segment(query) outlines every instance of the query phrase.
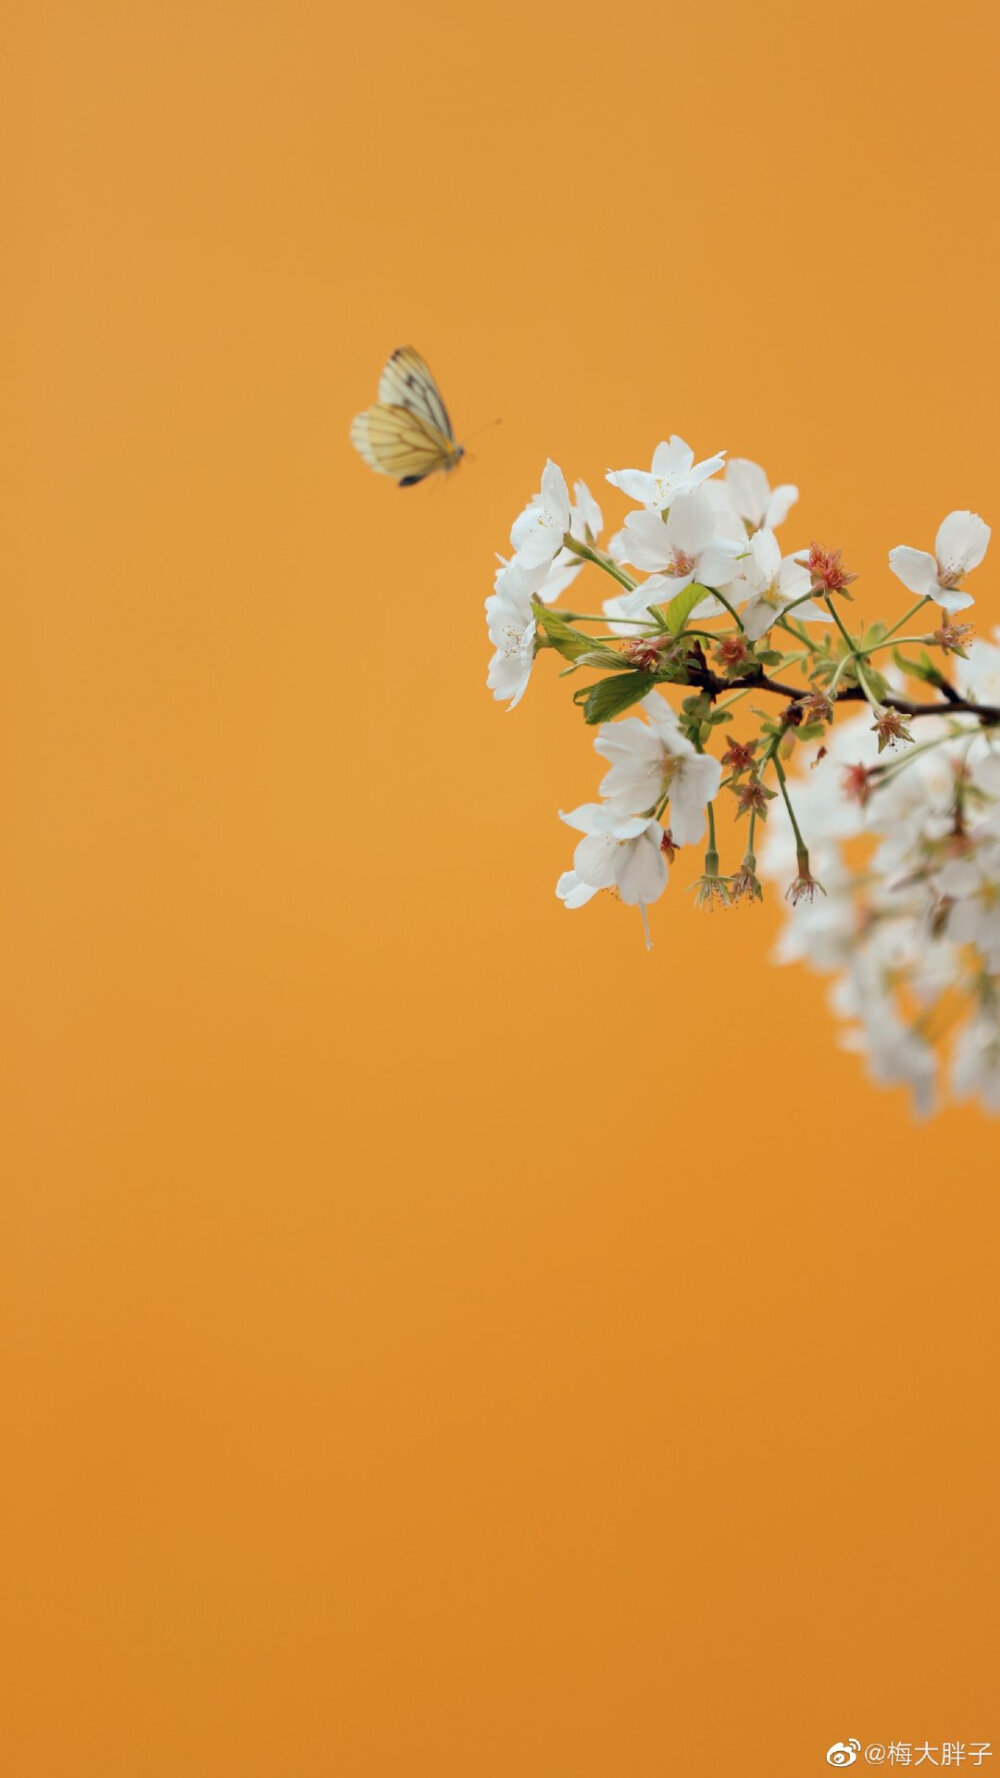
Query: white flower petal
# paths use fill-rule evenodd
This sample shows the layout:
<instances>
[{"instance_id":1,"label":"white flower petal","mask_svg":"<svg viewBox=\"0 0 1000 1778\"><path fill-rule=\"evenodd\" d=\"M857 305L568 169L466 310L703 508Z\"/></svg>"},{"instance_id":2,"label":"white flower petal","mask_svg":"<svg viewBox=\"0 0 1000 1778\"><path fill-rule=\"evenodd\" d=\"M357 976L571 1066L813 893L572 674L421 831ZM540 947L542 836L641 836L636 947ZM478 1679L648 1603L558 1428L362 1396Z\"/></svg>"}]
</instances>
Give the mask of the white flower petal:
<instances>
[{"instance_id":1,"label":"white flower petal","mask_svg":"<svg viewBox=\"0 0 1000 1778\"><path fill-rule=\"evenodd\" d=\"M745 545L718 538L700 554L697 565L696 577L700 583L711 588L724 587L732 581L736 562L744 551ZM697 609L703 612L706 601Z\"/></svg>"},{"instance_id":2,"label":"white flower petal","mask_svg":"<svg viewBox=\"0 0 1000 1778\"><path fill-rule=\"evenodd\" d=\"M771 491L763 467L750 460L731 457L726 467L725 484L738 514L756 530L763 524Z\"/></svg>"},{"instance_id":3,"label":"white flower petal","mask_svg":"<svg viewBox=\"0 0 1000 1778\"><path fill-rule=\"evenodd\" d=\"M668 566L672 560L671 543L666 525L656 511L645 510L629 514L624 529L627 558L633 566L646 570L657 570Z\"/></svg>"},{"instance_id":4,"label":"white flower petal","mask_svg":"<svg viewBox=\"0 0 1000 1778\"><path fill-rule=\"evenodd\" d=\"M627 760L613 766L601 781L600 790L609 807L623 816L648 815L658 802L663 792L662 752L658 757L647 760Z\"/></svg>"},{"instance_id":5,"label":"white flower petal","mask_svg":"<svg viewBox=\"0 0 1000 1778\"><path fill-rule=\"evenodd\" d=\"M588 884L583 883L574 870L568 870L559 877L556 887L556 894L568 909L574 909L582 906L589 902L599 891Z\"/></svg>"},{"instance_id":6,"label":"white flower petal","mask_svg":"<svg viewBox=\"0 0 1000 1778\"><path fill-rule=\"evenodd\" d=\"M527 570L548 565L562 546L562 534L553 527L541 521L537 521L523 541L515 546L516 550L515 563Z\"/></svg>"},{"instance_id":7,"label":"white flower petal","mask_svg":"<svg viewBox=\"0 0 1000 1778\"><path fill-rule=\"evenodd\" d=\"M779 614L775 607L761 597L753 597L740 614L745 636L752 641L760 639L776 620Z\"/></svg>"},{"instance_id":8,"label":"white flower petal","mask_svg":"<svg viewBox=\"0 0 1000 1778\"><path fill-rule=\"evenodd\" d=\"M605 603L605 612L612 604L615 608L611 615L641 619L651 606L668 602L678 590L678 582L673 578L660 575L652 575L633 590ZM635 634L635 630L629 627L628 634Z\"/></svg>"},{"instance_id":9,"label":"white flower petal","mask_svg":"<svg viewBox=\"0 0 1000 1778\"><path fill-rule=\"evenodd\" d=\"M907 589L919 596L937 597L937 564L935 558L926 552L920 551L907 546L897 546L889 551L889 564L892 571Z\"/></svg>"},{"instance_id":10,"label":"white flower petal","mask_svg":"<svg viewBox=\"0 0 1000 1778\"><path fill-rule=\"evenodd\" d=\"M615 883L620 843L613 835L605 833L585 836L578 844L574 853L573 867L581 881L596 889L612 887Z\"/></svg>"},{"instance_id":11,"label":"white flower petal","mask_svg":"<svg viewBox=\"0 0 1000 1778\"><path fill-rule=\"evenodd\" d=\"M835 619L830 612L812 600L806 600L796 605L794 615L797 620L828 623L834 623Z\"/></svg>"},{"instance_id":12,"label":"white flower petal","mask_svg":"<svg viewBox=\"0 0 1000 1778\"><path fill-rule=\"evenodd\" d=\"M938 604L951 615L969 607L975 602L973 596L967 592L957 588L948 589L940 588L935 592L934 596Z\"/></svg>"},{"instance_id":13,"label":"white flower petal","mask_svg":"<svg viewBox=\"0 0 1000 1778\"><path fill-rule=\"evenodd\" d=\"M569 528L570 516L570 502L568 488L561 469L549 458L541 476L541 495L550 519L564 532Z\"/></svg>"},{"instance_id":14,"label":"white flower petal","mask_svg":"<svg viewBox=\"0 0 1000 1778\"><path fill-rule=\"evenodd\" d=\"M695 844L701 839L706 824L706 805L718 792L721 780L721 764L713 756L696 754L679 768L670 788L670 806L669 825L672 836L679 846Z\"/></svg>"},{"instance_id":15,"label":"white flower petal","mask_svg":"<svg viewBox=\"0 0 1000 1778\"><path fill-rule=\"evenodd\" d=\"M611 836L617 840L631 838L642 832L648 823L646 818L631 819L622 817L601 804L584 804L569 813L559 812L559 818L567 824L588 835Z\"/></svg>"},{"instance_id":16,"label":"white flower petal","mask_svg":"<svg viewBox=\"0 0 1000 1778\"><path fill-rule=\"evenodd\" d=\"M591 803L582 805L569 812L559 811L559 819L571 827L585 834L589 834L602 831L601 822L605 812L600 804Z\"/></svg>"},{"instance_id":17,"label":"white flower petal","mask_svg":"<svg viewBox=\"0 0 1000 1778\"><path fill-rule=\"evenodd\" d=\"M509 700L509 709L515 708L521 700L529 682L533 664L533 641L535 625L533 620L523 634L519 645L499 646L489 666L487 684L496 700Z\"/></svg>"},{"instance_id":18,"label":"white flower petal","mask_svg":"<svg viewBox=\"0 0 1000 1778\"><path fill-rule=\"evenodd\" d=\"M665 529L671 549L679 549L687 555L696 556L711 542L715 534L715 517L711 506L704 494L697 490L677 495L671 507Z\"/></svg>"},{"instance_id":19,"label":"white flower petal","mask_svg":"<svg viewBox=\"0 0 1000 1778\"><path fill-rule=\"evenodd\" d=\"M780 547L773 531L761 529L750 540L750 555L745 566L745 572L758 591L763 591L773 585L779 575L782 559Z\"/></svg>"},{"instance_id":20,"label":"white flower petal","mask_svg":"<svg viewBox=\"0 0 1000 1778\"><path fill-rule=\"evenodd\" d=\"M694 489L718 473L725 466L725 453L719 453L694 466L688 473L683 484L686 489Z\"/></svg>"},{"instance_id":21,"label":"white flower petal","mask_svg":"<svg viewBox=\"0 0 1000 1778\"><path fill-rule=\"evenodd\" d=\"M935 546L937 561L944 576L969 570L979 565L984 559L991 535L990 527L976 514L965 510L956 510L947 515L938 530Z\"/></svg>"},{"instance_id":22,"label":"white flower petal","mask_svg":"<svg viewBox=\"0 0 1000 1778\"><path fill-rule=\"evenodd\" d=\"M791 484L781 484L773 490L767 505L763 521L767 528L774 529L785 521L792 507L797 503L799 496L798 486Z\"/></svg>"},{"instance_id":23,"label":"white flower petal","mask_svg":"<svg viewBox=\"0 0 1000 1778\"><path fill-rule=\"evenodd\" d=\"M530 608L530 599L545 578L546 568L527 569L515 559L502 564L496 572L494 580L494 590L496 594L508 599L524 601L526 608Z\"/></svg>"},{"instance_id":24,"label":"white flower petal","mask_svg":"<svg viewBox=\"0 0 1000 1778\"><path fill-rule=\"evenodd\" d=\"M584 565L582 560L566 551L560 551L541 581L535 596L547 605L554 603L569 587L576 579Z\"/></svg>"},{"instance_id":25,"label":"white flower petal","mask_svg":"<svg viewBox=\"0 0 1000 1778\"><path fill-rule=\"evenodd\" d=\"M629 905L648 904L656 900L662 894L668 879L667 865L658 837L662 831L655 823L653 829L622 848L615 879L622 900ZM586 845L594 842L583 841L580 845Z\"/></svg>"},{"instance_id":26,"label":"white flower petal","mask_svg":"<svg viewBox=\"0 0 1000 1778\"><path fill-rule=\"evenodd\" d=\"M535 496L515 519L510 529L510 540L515 550L519 549L521 545L543 520L543 506L539 496Z\"/></svg>"},{"instance_id":27,"label":"white flower petal","mask_svg":"<svg viewBox=\"0 0 1000 1778\"><path fill-rule=\"evenodd\" d=\"M811 591L812 579L810 571L797 562L794 556L788 556L781 561L778 577L778 587L784 600L791 601L804 597Z\"/></svg>"},{"instance_id":28,"label":"white flower petal","mask_svg":"<svg viewBox=\"0 0 1000 1778\"><path fill-rule=\"evenodd\" d=\"M660 480L668 480L676 485L688 475L694 463L694 451L677 435L672 435L669 441L660 441L653 454L652 465L653 474Z\"/></svg>"},{"instance_id":29,"label":"white flower petal","mask_svg":"<svg viewBox=\"0 0 1000 1778\"><path fill-rule=\"evenodd\" d=\"M636 469L626 469L606 472L606 480L629 497L644 506L648 506L655 501L657 490L657 481L654 475Z\"/></svg>"},{"instance_id":30,"label":"white flower petal","mask_svg":"<svg viewBox=\"0 0 1000 1778\"><path fill-rule=\"evenodd\" d=\"M656 690L652 690L641 702L641 709L672 751L694 752L693 746L679 733L679 719L673 707L664 695Z\"/></svg>"},{"instance_id":31,"label":"white flower petal","mask_svg":"<svg viewBox=\"0 0 1000 1778\"><path fill-rule=\"evenodd\" d=\"M609 759L620 756L623 751L633 751L651 739L651 730L649 725L637 716L627 716L617 721L601 724L594 740L595 751Z\"/></svg>"},{"instance_id":32,"label":"white flower petal","mask_svg":"<svg viewBox=\"0 0 1000 1778\"><path fill-rule=\"evenodd\" d=\"M575 516L595 538L603 529L603 516L600 508L588 487L581 479L574 483L575 505Z\"/></svg>"}]
</instances>

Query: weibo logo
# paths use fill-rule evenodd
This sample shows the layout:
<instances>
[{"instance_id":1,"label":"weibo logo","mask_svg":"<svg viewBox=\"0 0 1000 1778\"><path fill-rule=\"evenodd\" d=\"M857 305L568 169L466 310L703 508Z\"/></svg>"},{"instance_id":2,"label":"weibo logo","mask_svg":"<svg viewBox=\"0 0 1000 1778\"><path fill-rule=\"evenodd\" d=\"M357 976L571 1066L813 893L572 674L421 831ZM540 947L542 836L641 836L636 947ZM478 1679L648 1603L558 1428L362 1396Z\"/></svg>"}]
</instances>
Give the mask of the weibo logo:
<instances>
[{"instance_id":1,"label":"weibo logo","mask_svg":"<svg viewBox=\"0 0 1000 1778\"><path fill-rule=\"evenodd\" d=\"M843 1767L853 1765L856 1761L861 1744L857 1739L852 1738L847 1742L839 1742L832 1745L826 1755L826 1761L830 1766Z\"/></svg>"}]
</instances>

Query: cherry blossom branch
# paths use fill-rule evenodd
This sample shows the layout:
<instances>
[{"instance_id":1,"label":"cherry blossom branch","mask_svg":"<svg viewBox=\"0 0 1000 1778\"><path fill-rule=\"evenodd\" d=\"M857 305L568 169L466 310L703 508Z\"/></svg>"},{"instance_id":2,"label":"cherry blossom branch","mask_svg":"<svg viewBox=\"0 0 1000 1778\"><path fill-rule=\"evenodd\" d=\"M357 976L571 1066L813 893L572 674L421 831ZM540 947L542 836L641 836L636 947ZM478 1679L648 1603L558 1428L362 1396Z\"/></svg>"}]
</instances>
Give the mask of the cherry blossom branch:
<instances>
[{"instance_id":1,"label":"cherry blossom branch","mask_svg":"<svg viewBox=\"0 0 1000 1778\"><path fill-rule=\"evenodd\" d=\"M782 884L792 910L778 954L836 973L835 1011L848 1025L844 1045L862 1052L877 1083L907 1082L920 1110L932 1108L945 1023L960 1027L949 1035L952 1091L1000 1113L1000 632L989 642L956 618L975 602L964 582L987 555L990 527L974 512L955 509L938 525L933 552L896 544L887 565L915 602L889 623L847 589L860 577L828 546L784 552L776 535L799 496L792 482L772 487L760 464L719 454L699 462L677 436L656 446L651 468L610 470L606 480L634 506L605 548L601 508L583 481L570 492L561 470L549 460L538 493L516 518L485 610L493 653L487 682L496 699L519 705L538 661L559 661L560 676L586 671L571 693L602 762L598 799L559 814L578 838L555 892L568 909L582 908L604 890L638 911L649 944L648 910L703 842L703 872L689 887L706 911L763 900L765 880ZM613 582L613 595L582 612L559 603L588 564ZM746 842L738 870L721 859L742 833ZM873 657L890 658L903 677L893 683ZM926 716L940 719L916 738L909 725ZM953 684L946 674L953 653L964 661ZM784 701L768 709L754 693Z\"/></svg>"},{"instance_id":2,"label":"cherry blossom branch","mask_svg":"<svg viewBox=\"0 0 1000 1778\"><path fill-rule=\"evenodd\" d=\"M935 681L943 696L943 702L920 702L888 694L879 701L884 705L911 718L959 714L975 715L984 726L1000 725L1000 706L981 703L965 698L943 677ZM687 682L705 692L713 701L723 693L736 690L760 690L798 703L808 694L808 688L775 680L762 671L755 673L728 678L715 674L707 665L703 668L695 666L689 669L690 676ZM838 690L831 700L833 704L867 701L866 693L859 684Z\"/></svg>"}]
</instances>

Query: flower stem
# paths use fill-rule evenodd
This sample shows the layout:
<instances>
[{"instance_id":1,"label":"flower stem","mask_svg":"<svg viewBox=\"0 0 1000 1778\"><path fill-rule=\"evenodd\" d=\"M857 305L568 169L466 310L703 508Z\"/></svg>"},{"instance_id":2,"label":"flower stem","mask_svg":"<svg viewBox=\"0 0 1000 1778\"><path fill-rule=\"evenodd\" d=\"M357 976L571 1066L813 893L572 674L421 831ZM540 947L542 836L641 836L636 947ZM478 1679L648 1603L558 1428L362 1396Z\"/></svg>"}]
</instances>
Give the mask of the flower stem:
<instances>
[{"instance_id":1,"label":"flower stem","mask_svg":"<svg viewBox=\"0 0 1000 1778\"><path fill-rule=\"evenodd\" d=\"M600 567L628 591L635 590L637 583L605 554L575 539L567 531L563 540L563 547L583 560L591 562Z\"/></svg>"},{"instance_id":2,"label":"flower stem","mask_svg":"<svg viewBox=\"0 0 1000 1778\"><path fill-rule=\"evenodd\" d=\"M830 596L826 595L824 602L847 644L851 658L855 664L855 672L860 686L871 708L877 713L881 708L866 679L860 663L861 659L853 639L843 623Z\"/></svg>"},{"instance_id":3,"label":"flower stem","mask_svg":"<svg viewBox=\"0 0 1000 1778\"><path fill-rule=\"evenodd\" d=\"M814 645L812 639L799 622L789 620L788 613L794 606L790 604L777 619L777 624L785 629L799 641L806 644L810 651Z\"/></svg>"},{"instance_id":4,"label":"flower stem","mask_svg":"<svg viewBox=\"0 0 1000 1778\"><path fill-rule=\"evenodd\" d=\"M782 617L787 617L788 613L792 612L796 607L814 599L814 592L812 588L808 592L791 601L783 608ZM790 623L787 627L791 629L793 634L798 633L800 638L804 640L808 639L808 632L802 632L800 624L794 627Z\"/></svg>"},{"instance_id":5,"label":"flower stem","mask_svg":"<svg viewBox=\"0 0 1000 1778\"><path fill-rule=\"evenodd\" d=\"M797 821L788 791L785 773L776 748L774 748L772 755L781 791L789 816L795 837L798 851L802 853L807 853L807 849Z\"/></svg>"},{"instance_id":6,"label":"flower stem","mask_svg":"<svg viewBox=\"0 0 1000 1778\"><path fill-rule=\"evenodd\" d=\"M898 757L872 766L871 771L877 775L878 789L883 787L911 764L920 755L966 736L971 740L982 732L978 726L974 729L959 725L953 725L944 733L925 741L914 744Z\"/></svg>"},{"instance_id":7,"label":"flower stem","mask_svg":"<svg viewBox=\"0 0 1000 1778\"><path fill-rule=\"evenodd\" d=\"M730 614L733 618L739 630L742 634L744 626L738 612L721 591L717 588L710 589L714 595Z\"/></svg>"},{"instance_id":8,"label":"flower stem","mask_svg":"<svg viewBox=\"0 0 1000 1778\"><path fill-rule=\"evenodd\" d=\"M899 637L890 642L890 634L880 641L856 652L857 658L866 658L879 650L888 646L898 647L908 644L925 644L931 639L926 633Z\"/></svg>"},{"instance_id":9,"label":"flower stem","mask_svg":"<svg viewBox=\"0 0 1000 1778\"><path fill-rule=\"evenodd\" d=\"M914 606L903 615L886 633L882 643L887 641L897 633L899 629L913 617L928 601L928 595L920 598Z\"/></svg>"},{"instance_id":10,"label":"flower stem","mask_svg":"<svg viewBox=\"0 0 1000 1778\"><path fill-rule=\"evenodd\" d=\"M559 616L568 622L577 622L584 621L605 623L609 622L607 613L599 614L569 610L560 606L555 606ZM622 618L613 618L614 621L651 629L653 629L646 618Z\"/></svg>"},{"instance_id":11,"label":"flower stem","mask_svg":"<svg viewBox=\"0 0 1000 1778\"><path fill-rule=\"evenodd\" d=\"M852 655L856 653L854 641L841 619L830 596L826 595L824 599L825 604L842 635Z\"/></svg>"}]
</instances>

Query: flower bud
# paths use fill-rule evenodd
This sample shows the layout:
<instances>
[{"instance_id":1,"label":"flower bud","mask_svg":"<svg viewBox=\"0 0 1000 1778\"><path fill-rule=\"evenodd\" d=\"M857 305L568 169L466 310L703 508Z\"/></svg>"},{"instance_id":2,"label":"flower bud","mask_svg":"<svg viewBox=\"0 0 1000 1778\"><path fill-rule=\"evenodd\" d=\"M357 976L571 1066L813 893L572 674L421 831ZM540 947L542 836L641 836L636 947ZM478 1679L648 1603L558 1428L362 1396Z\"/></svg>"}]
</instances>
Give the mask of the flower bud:
<instances>
[{"instance_id":1,"label":"flower bud","mask_svg":"<svg viewBox=\"0 0 1000 1778\"><path fill-rule=\"evenodd\" d=\"M715 647L715 659L718 666L726 673L731 673L742 667L749 665L753 659L750 649L743 635L724 636Z\"/></svg>"},{"instance_id":2,"label":"flower bud","mask_svg":"<svg viewBox=\"0 0 1000 1778\"><path fill-rule=\"evenodd\" d=\"M880 755L887 746L894 746L898 740L912 742L913 737L902 715L896 709L884 708L878 712L875 722L871 726L871 732L876 732L878 736L878 750Z\"/></svg>"},{"instance_id":3,"label":"flower bud","mask_svg":"<svg viewBox=\"0 0 1000 1778\"><path fill-rule=\"evenodd\" d=\"M801 901L812 902L818 893L827 894L822 884L812 876L808 851L800 848L797 852L798 874L786 893L786 897L794 907Z\"/></svg>"},{"instance_id":4,"label":"flower bud","mask_svg":"<svg viewBox=\"0 0 1000 1778\"><path fill-rule=\"evenodd\" d=\"M973 626L945 620L940 627L931 633L932 638L946 654L955 653L966 659L965 643L973 634Z\"/></svg>"},{"instance_id":5,"label":"flower bud","mask_svg":"<svg viewBox=\"0 0 1000 1778\"><path fill-rule=\"evenodd\" d=\"M833 701L823 691L813 690L800 700L800 706L802 713L802 719L810 722L817 721L825 723L833 722L834 715Z\"/></svg>"},{"instance_id":6,"label":"flower bud","mask_svg":"<svg viewBox=\"0 0 1000 1778\"><path fill-rule=\"evenodd\" d=\"M637 670L654 671L661 663L664 655L674 648L675 638L669 634L631 638L624 642L621 652L622 658Z\"/></svg>"},{"instance_id":7,"label":"flower bud","mask_svg":"<svg viewBox=\"0 0 1000 1778\"><path fill-rule=\"evenodd\" d=\"M705 854L705 869L703 875L691 886L695 894L695 904L697 908L712 912L718 907L726 908L733 904L727 880L718 874L718 852L710 849Z\"/></svg>"},{"instance_id":8,"label":"flower bud","mask_svg":"<svg viewBox=\"0 0 1000 1778\"><path fill-rule=\"evenodd\" d=\"M846 591L847 586L858 578L857 574L848 571L841 563L842 551L824 549L818 543L812 542L808 556L796 559L798 565L808 568L812 578L812 590L826 597L838 593L851 597Z\"/></svg>"},{"instance_id":9,"label":"flower bud","mask_svg":"<svg viewBox=\"0 0 1000 1778\"><path fill-rule=\"evenodd\" d=\"M728 766L734 776L739 776L745 771L752 769L755 755L760 744L759 739L747 742L739 742L734 737L729 740L726 750L721 756L722 766Z\"/></svg>"},{"instance_id":10,"label":"flower bud","mask_svg":"<svg viewBox=\"0 0 1000 1778\"><path fill-rule=\"evenodd\" d=\"M767 820L767 803L776 797L776 792L767 789L758 776L752 776L744 783L730 786L737 800L737 818L752 812L762 820Z\"/></svg>"},{"instance_id":11,"label":"flower bud","mask_svg":"<svg viewBox=\"0 0 1000 1778\"><path fill-rule=\"evenodd\" d=\"M858 801L863 808L870 799L873 787L869 767L859 762L846 768L843 773L841 782L844 795L850 800Z\"/></svg>"},{"instance_id":12,"label":"flower bud","mask_svg":"<svg viewBox=\"0 0 1000 1778\"><path fill-rule=\"evenodd\" d=\"M740 870L731 880L730 887L733 905L746 901L763 901L763 889L756 873L756 858L752 852L748 852L743 859Z\"/></svg>"}]
</instances>

